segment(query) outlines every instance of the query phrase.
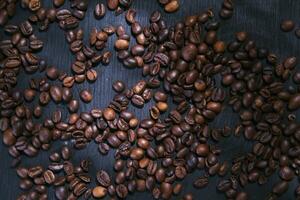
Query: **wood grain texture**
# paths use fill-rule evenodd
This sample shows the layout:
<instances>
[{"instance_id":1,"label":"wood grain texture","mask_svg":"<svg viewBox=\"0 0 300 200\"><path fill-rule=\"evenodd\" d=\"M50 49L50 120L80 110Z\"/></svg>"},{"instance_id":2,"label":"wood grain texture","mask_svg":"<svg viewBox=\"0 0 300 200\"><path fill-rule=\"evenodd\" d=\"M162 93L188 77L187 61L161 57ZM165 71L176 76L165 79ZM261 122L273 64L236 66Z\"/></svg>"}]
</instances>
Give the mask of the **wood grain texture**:
<instances>
[{"instance_id":1,"label":"wood grain texture","mask_svg":"<svg viewBox=\"0 0 300 200\"><path fill-rule=\"evenodd\" d=\"M280 31L279 26L282 19L291 18L300 24L300 2L296 0L238 0L233 18L231 20L222 22L219 37L227 41L232 40L235 31L245 30L250 33L250 37L257 41L258 45L268 48L282 59L290 55L296 56L300 55L300 39L297 40L293 33L284 33ZM111 86L114 80L120 79L124 81L130 86L138 80L142 79L141 72L139 69L131 70L125 69L117 59L115 53L112 62L107 66L99 66L95 69L99 72L99 79L93 84L86 83L76 86L74 90L75 96L78 96L78 91L83 88L90 88L94 95L94 100L90 103L81 105L80 111L88 111L94 107L98 107L102 108L109 103L113 96L113 92ZM70 65L74 59L65 40L63 31L59 29L57 24L52 24L48 32L36 33L45 43L44 49L39 55L47 60L49 65L54 65L70 74ZM0 149L1 156L0 173L0 199L7 200L13 200L22 192L18 188L18 178L14 170L9 167L12 159L9 157L7 148L1 142ZM220 7L222 0L181 0L182 5L179 11L174 14L162 14L170 26L190 14L196 14L207 8L213 8L216 12ZM101 156L97 150L97 145L91 143L86 149L79 151L74 151L73 160L77 165L79 160L87 157L94 163L91 167L91 174L96 174L96 170L103 169L108 170L112 176L114 173L112 169L114 160L112 151L106 156ZM101 28L108 24L115 25L124 25L129 33L130 30L125 21L123 15L116 17L110 12L101 20L96 20L93 15L93 9L95 4L103 1L96 1L90 0L90 4L85 19L79 24L85 31L85 41L87 40L88 34L93 27ZM183 182L185 187L182 193L193 192L196 200L210 200L225 199L223 195L218 193L215 187L219 179L218 177L211 178L207 188L199 190L193 188L192 183L198 175L203 174L203 171L198 171L188 176ZM219 145L223 152L220 159L230 161L231 158L242 153L249 151L251 144L242 138L235 138L231 137L219 143ZM144 24L147 24L149 15L155 10L164 11L155 0L135 0L133 7L138 10L137 19ZM260 200L265 198L267 193L271 191L272 185L279 179L276 174L263 186L251 185L247 186L246 190L250 195L250 200ZM232 126L236 123L237 116L228 108L224 110L221 114L210 126L221 127L225 124ZM30 159L25 157L22 159L25 166L31 166L34 164L41 164L45 167L48 162L48 152L41 152L37 158ZM299 181L295 180L290 183L290 190L279 199L290 200L294 199L294 191ZM142 109L129 108L139 117L144 119L148 114L148 109L152 104L151 102ZM17 14L13 19L12 23L19 23L29 14L18 7ZM22 89L27 85L29 78L39 76L38 74L30 76L22 74L20 77L18 89ZM56 109L66 110L65 105L57 106L53 104L43 111L46 118ZM140 199L151 199L150 193L137 193L128 197L129 200ZM60 148L65 142L55 142L51 149L51 152ZM109 42L108 49L113 50L113 42L115 37L112 37ZM53 195L53 191L49 191L49 199L55 199ZM49 8L52 1L44 1ZM3 35L3 29L0 34Z\"/></svg>"}]
</instances>

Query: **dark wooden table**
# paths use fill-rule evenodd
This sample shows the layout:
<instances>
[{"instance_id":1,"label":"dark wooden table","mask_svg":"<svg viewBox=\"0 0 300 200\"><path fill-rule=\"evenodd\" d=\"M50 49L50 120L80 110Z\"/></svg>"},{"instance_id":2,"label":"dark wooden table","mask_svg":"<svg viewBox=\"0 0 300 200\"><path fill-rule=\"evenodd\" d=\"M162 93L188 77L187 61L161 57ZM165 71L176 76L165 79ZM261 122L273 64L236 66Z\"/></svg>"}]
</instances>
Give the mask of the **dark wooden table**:
<instances>
[{"instance_id":1,"label":"dark wooden table","mask_svg":"<svg viewBox=\"0 0 300 200\"><path fill-rule=\"evenodd\" d=\"M237 0L235 12L233 18L228 21L223 21L220 32L220 38L231 41L236 31L246 30L252 38L256 40L259 46L268 48L283 59L290 55L296 56L300 55L300 39L296 39L293 33L284 33L280 31L279 26L282 19L289 18L294 20L300 24L300 0ZM78 96L78 91L83 88L90 88L94 94L94 99L91 103L81 105L80 111L88 111L95 107L103 108L112 98L114 93L112 90L111 85L114 80L120 79L124 81L130 86L138 80L142 79L141 72L139 69L131 70L125 69L117 59L115 52L112 61L108 66L99 66L95 69L99 72L99 79L93 84L86 83L75 87L74 94ZM57 24L52 24L48 32L36 33L45 43L43 50L38 54L42 57L45 58L49 65L54 65L69 72L74 56L70 53L68 45L65 39L63 31L59 29ZM9 167L12 159L8 154L8 150L1 142L0 149L1 156L0 173L0 200L13 200L22 192L18 187L19 180L14 170ZM213 8L213 10L218 11L222 2L221 0L181 0L182 5L179 11L174 14L170 14L162 13L169 25L173 25L177 21L183 19L186 15L196 14L207 8ZM112 168L114 160L112 150L107 156L103 156L98 153L97 146L92 142L86 149L79 151L75 151L73 158L74 163L78 163L80 159L88 158L94 163L91 167L91 174L95 174L97 170L104 169L114 174ZM86 17L79 25L85 30L85 41L88 37L88 34L93 27L100 28L108 24L117 25L123 24L130 32L122 14L116 18L112 12L107 12L106 16L101 20L96 20L93 15L93 9L95 4L102 1L96 1L90 0L90 4ZM193 174L183 181L185 187L183 193L192 192L197 200L210 200L225 199L224 195L217 192L215 187L219 179L218 177L211 178L207 188L199 190L195 190L192 185L192 181L204 171L198 171ZM242 137L238 138L231 137L220 142L219 145L223 151L221 159L230 161L233 156L249 151L251 143L245 141ZM148 21L148 16L155 10L164 11L155 0L135 0L133 7L138 10L137 19L145 25ZM274 183L279 179L276 174L263 186L258 186L254 184L247 186L246 190L250 195L250 200L259 200L264 199ZM234 127L237 117L230 109L225 109L210 126L221 127L225 124ZM48 162L48 152L42 152L35 158L31 159L23 157L22 164L26 166L31 166L34 164L41 164L46 166ZM294 199L294 191L299 181L296 179L290 183L289 191L279 199L290 200ZM11 22L16 24L22 21L30 14L18 7L16 15ZM129 108L140 118L146 118L148 114L148 109L152 104L151 102L142 109ZM18 87L16 88L21 89L27 86L29 78L38 77L39 74L29 76L24 74L20 76ZM58 109L66 111L65 105L58 105L51 104L48 108L44 110L44 117L49 116L53 110ZM136 193L131 195L127 199L151 199L150 193ZM60 142L56 142L52 147L50 151L58 150L62 145L68 143ZM113 42L115 37L112 37L109 42L109 49L113 51ZM49 199L55 199L51 188L49 194ZM50 7L52 1L43 1ZM3 31L0 27L0 34L3 35Z\"/></svg>"}]
</instances>

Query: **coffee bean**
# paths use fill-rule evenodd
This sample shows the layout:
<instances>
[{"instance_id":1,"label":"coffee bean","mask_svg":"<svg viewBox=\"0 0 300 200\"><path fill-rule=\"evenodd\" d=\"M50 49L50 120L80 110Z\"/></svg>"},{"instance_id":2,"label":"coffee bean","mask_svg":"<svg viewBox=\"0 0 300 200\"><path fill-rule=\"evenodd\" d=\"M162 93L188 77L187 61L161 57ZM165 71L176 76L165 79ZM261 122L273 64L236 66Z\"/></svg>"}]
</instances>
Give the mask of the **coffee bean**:
<instances>
[{"instance_id":1,"label":"coffee bean","mask_svg":"<svg viewBox=\"0 0 300 200\"><path fill-rule=\"evenodd\" d=\"M53 101L57 103L61 102L62 100L62 88L58 86L51 86L50 89L50 95Z\"/></svg>"},{"instance_id":2,"label":"coffee bean","mask_svg":"<svg viewBox=\"0 0 300 200\"><path fill-rule=\"evenodd\" d=\"M79 102L78 101L73 99L74 100L72 100L68 103L68 107L69 111L73 113L78 111L79 107Z\"/></svg>"},{"instance_id":3,"label":"coffee bean","mask_svg":"<svg viewBox=\"0 0 300 200\"><path fill-rule=\"evenodd\" d=\"M107 5L109 9L113 10L117 9L119 2L118 0L107 0Z\"/></svg>"},{"instance_id":4,"label":"coffee bean","mask_svg":"<svg viewBox=\"0 0 300 200\"><path fill-rule=\"evenodd\" d=\"M99 19L105 16L106 10L106 9L104 4L97 4L94 11L94 14L97 19Z\"/></svg>"},{"instance_id":5,"label":"coffee bean","mask_svg":"<svg viewBox=\"0 0 300 200\"><path fill-rule=\"evenodd\" d=\"M136 10L132 9L129 9L126 13L126 21L131 24L133 24L135 22Z\"/></svg>"},{"instance_id":6,"label":"coffee bean","mask_svg":"<svg viewBox=\"0 0 300 200\"><path fill-rule=\"evenodd\" d=\"M48 170L44 172L43 176L46 182L46 183L50 184L54 183L55 179L55 175L54 174L51 170Z\"/></svg>"},{"instance_id":7,"label":"coffee bean","mask_svg":"<svg viewBox=\"0 0 300 200\"><path fill-rule=\"evenodd\" d=\"M106 171L102 170L101 170L99 171L98 171L96 176L97 178L98 183L102 186L107 188L107 187L111 185L111 180L109 175Z\"/></svg>"},{"instance_id":8,"label":"coffee bean","mask_svg":"<svg viewBox=\"0 0 300 200\"><path fill-rule=\"evenodd\" d=\"M197 188L202 188L207 186L209 182L208 178L206 177L200 177L194 181L193 186Z\"/></svg>"},{"instance_id":9,"label":"coffee bean","mask_svg":"<svg viewBox=\"0 0 300 200\"><path fill-rule=\"evenodd\" d=\"M169 199L171 197L172 193L172 185L169 183L163 182L160 187L161 197L164 199Z\"/></svg>"},{"instance_id":10,"label":"coffee bean","mask_svg":"<svg viewBox=\"0 0 300 200\"><path fill-rule=\"evenodd\" d=\"M3 10L3 8L0 13L0 25L4 26L7 22L8 20L8 15L7 10Z\"/></svg>"},{"instance_id":11,"label":"coffee bean","mask_svg":"<svg viewBox=\"0 0 300 200\"><path fill-rule=\"evenodd\" d=\"M86 72L86 77L88 81L93 82L97 80L98 74L97 76L97 71L93 69L91 69Z\"/></svg>"},{"instance_id":12,"label":"coffee bean","mask_svg":"<svg viewBox=\"0 0 300 200\"><path fill-rule=\"evenodd\" d=\"M3 143L8 146L11 146L15 144L16 142L16 138L13 133L13 130L11 129L6 129L8 130L4 131L3 136Z\"/></svg>"},{"instance_id":13,"label":"coffee bean","mask_svg":"<svg viewBox=\"0 0 300 200\"><path fill-rule=\"evenodd\" d=\"M289 32L293 30L295 26L295 23L291 20L284 20L282 21L280 26L282 31L287 32Z\"/></svg>"},{"instance_id":14,"label":"coffee bean","mask_svg":"<svg viewBox=\"0 0 300 200\"><path fill-rule=\"evenodd\" d=\"M117 82L116 80L113 84L113 88L116 92L120 93L124 91L125 90L125 86L124 82L123 82L119 80Z\"/></svg>"},{"instance_id":15,"label":"coffee bean","mask_svg":"<svg viewBox=\"0 0 300 200\"><path fill-rule=\"evenodd\" d=\"M280 195L287 191L289 186L288 183L289 182L283 181L276 183L273 187L272 192L275 194Z\"/></svg>"},{"instance_id":16,"label":"coffee bean","mask_svg":"<svg viewBox=\"0 0 300 200\"><path fill-rule=\"evenodd\" d=\"M90 90L85 89L80 92L80 97L83 102L88 103L92 101L93 97L92 92L91 94Z\"/></svg>"},{"instance_id":17,"label":"coffee bean","mask_svg":"<svg viewBox=\"0 0 300 200\"><path fill-rule=\"evenodd\" d=\"M116 40L115 44L115 48L118 50L124 50L128 49L129 45L129 41L128 41L124 39L119 39L117 40Z\"/></svg>"},{"instance_id":18,"label":"coffee bean","mask_svg":"<svg viewBox=\"0 0 300 200\"><path fill-rule=\"evenodd\" d=\"M116 187L116 192L118 197L122 198L122 199L127 197L128 193L128 190L126 186L122 184L118 185Z\"/></svg>"},{"instance_id":19,"label":"coffee bean","mask_svg":"<svg viewBox=\"0 0 300 200\"><path fill-rule=\"evenodd\" d=\"M177 0L171 0L169 3L165 4L164 9L165 11L170 13L175 12L179 9L179 1Z\"/></svg>"},{"instance_id":20,"label":"coffee bean","mask_svg":"<svg viewBox=\"0 0 300 200\"><path fill-rule=\"evenodd\" d=\"M189 44L183 48L182 51L182 58L187 61L191 61L192 60L196 57L197 51L197 50L196 46L192 44Z\"/></svg>"},{"instance_id":21,"label":"coffee bean","mask_svg":"<svg viewBox=\"0 0 300 200\"><path fill-rule=\"evenodd\" d=\"M105 197L107 193L107 189L103 187L99 186L97 186L93 188L92 193L93 197L97 198L101 198Z\"/></svg>"},{"instance_id":22,"label":"coffee bean","mask_svg":"<svg viewBox=\"0 0 300 200\"><path fill-rule=\"evenodd\" d=\"M288 103L288 108L291 110L295 110L299 108L300 106L300 94L297 94L293 95L290 99Z\"/></svg>"},{"instance_id":23,"label":"coffee bean","mask_svg":"<svg viewBox=\"0 0 300 200\"><path fill-rule=\"evenodd\" d=\"M289 181L293 179L294 177L294 173L292 169L290 167L286 166L284 167L282 167L279 172L279 176L284 180Z\"/></svg>"},{"instance_id":24,"label":"coffee bean","mask_svg":"<svg viewBox=\"0 0 300 200\"><path fill-rule=\"evenodd\" d=\"M64 186L58 186L60 187L56 187L55 190L55 197L60 200L66 199L68 194L67 188Z\"/></svg>"},{"instance_id":25,"label":"coffee bean","mask_svg":"<svg viewBox=\"0 0 300 200\"><path fill-rule=\"evenodd\" d=\"M134 105L138 107L142 107L144 105L145 101L142 96L138 95L133 95L133 96L131 100L133 104Z\"/></svg>"},{"instance_id":26,"label":"coffee bean","mask_svg":"<svg viewBox=\"0 0 300 200\"><path fill-rule=\"evenodd\" d=\"M53 0L53 2L54 6L59 7L61 7L65 2L65 0Z\"/></svg>"}]
</instances>

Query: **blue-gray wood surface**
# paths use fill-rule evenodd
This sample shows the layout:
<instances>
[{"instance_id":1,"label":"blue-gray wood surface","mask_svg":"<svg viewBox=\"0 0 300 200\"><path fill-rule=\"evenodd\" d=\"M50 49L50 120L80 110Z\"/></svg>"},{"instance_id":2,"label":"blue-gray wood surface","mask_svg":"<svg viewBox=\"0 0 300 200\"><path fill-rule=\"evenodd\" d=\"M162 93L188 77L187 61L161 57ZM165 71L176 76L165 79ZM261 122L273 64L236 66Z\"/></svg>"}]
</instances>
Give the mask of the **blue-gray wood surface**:
<instances>
[{"instance_id":1,"label":"blue-gray wood surface","mask_svg":"<svg viewBox=\"0 0 300 200\"><path fill-rule=\"evenodd\" d=\"M222 21L219 37L226 40L232 40L235 32L243 30L249 32L251 38L257 41L258 46L265 47L280 56L279 58L283 59L290 55L300 56L300 40L295 37L294 33L287 33L281 32L279 27L282 19L291 19L296 21L300 25L300 0L237 0L234 14L232 19L227 21ZM114 80L120 79L126 82L130 86L138 80L142 79L141 72L139 69L131 70L125 69L117 59L114 51L112 62L107 66L99 66L95 69L99 72L99 79L93 84L86 83L78 85L74 88L74 92L78 97L78 91L83 88L90 88L94 94L94 98L92 102L88 104L81 104L80 111L88 111L94 107L98 107L103 108L113 97L114 93L111 86ZM58 28L58 24L52 24L47 32L35 32L44 42L44 49L38 54L42 57L45 58L49 65L54 65L70 74L70 66L74 58L70 51L62 30ZM12 159L8 154L8 150L1 141L0 148L0 200L13 200L22 192L18 187L19 178L17 176L15 170L10 168L10 164ZM221 0L180 0L182 4L179 11L173 14L162 14L170 26L185 16L198 13L207 8L213 8L214 11L218 11L222 2ZM96 171L100 169L104 169L114 174L112 168L114 161L112 150L107 156L103 156L98 153L97 147L94 143L90 143L86 149L79 151L74 151L73 160L77 165L80 159L88 158L94 163L91 167L91 174L95 175ZM116 18L112 12L107 12L106 16L101 20L95 20L93 13L93 9L96 4L103 1L96 1L90 0L89 7L85 18L79 25L85 30L85 40L87 40L89 33L93 27L100 28L108 24L115 25L124 25L129 33L129 28L126 23L122 14ZM187 177L183 182L184 186L184 190L181 194L192 192L196 200L210 200L225 199L224 196L216 191L216 185L219 179L218 177L211 178L208 187L198 190L194 189L192 185L193 179L204 172L198 171ZM237 138L231 137L219 142L222 152L221 160L229 160L234 156L250 150L251 143L245 141L243 137ZM147 24L149 15L155 10L164 11L155 0L135 0L133 7L138 11L137 19L144 24ZM251 200L259 200L264 199L271 190L272 185L279 179L276 173L264 186L258 186L254 184L247 186L245 190L249 193ZM237 117L229 108L223 111L212 124L212 126L221 127L225 124L234 127ZM22 164L26 166L31 166L37 164L47 165L49 152L42 152L34 159L22 158ZM290 200L294 199L294 191L298 184L297 177L290 184L288 192L279 199ZM17 12L16 16L12 19L11 23L18 23L25 19L24 17L29 15L29 12L23 10L18 6ZM144 118L148 116L148 109L152 103L148 103L142 110L130 107L140 118ZM32 76L24 75L20 76L18 87L20 89L27 86L29 78L40 76L37 74ZM66 110L64 105L55 106L52 104L42 111L44 111L44 117L49 116L54 109ZM137 193L130 195L127 199L151 199L151 194L147 193ZM55 142L50 151L58 150L63 144L63 142ZM108 49L113 50L113 46L114 36L109 40ZM49 199L55 199L51 188L49 191ZM52 6L50 1L43 1L48 7ZM4 30L0 29L2 36ZM66 3L65 7L70 7Z\"/></svg>"}]
</instances>

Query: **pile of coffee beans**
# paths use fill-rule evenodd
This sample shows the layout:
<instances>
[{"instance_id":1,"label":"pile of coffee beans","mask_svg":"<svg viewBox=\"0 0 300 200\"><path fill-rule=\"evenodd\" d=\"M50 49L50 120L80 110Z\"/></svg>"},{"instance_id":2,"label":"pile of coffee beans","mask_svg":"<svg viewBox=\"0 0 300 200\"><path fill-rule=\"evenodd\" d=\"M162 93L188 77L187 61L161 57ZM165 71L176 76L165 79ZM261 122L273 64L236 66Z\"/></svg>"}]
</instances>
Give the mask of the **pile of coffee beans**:
<instances>
[{"instance_id":1,"label":"pile of coffee beans","mask_svg":"<svg viewBox=\"0 0 300 200\"><path fill-rule=\"evenodd\" d=\"M300 159L300 127L296 119L295 113L300 107L300 72L296 72L297 58L292 56L280 61L279 57L267 49L258 47L245 31L237 32L231 41L224 41L220 39L219 31L221 24L211 9L189 16L169 27L159 11L154 11L149 18L149 23L144 26L135 18L137 11L130 7L134 1L126 0L107 0L107 7L119 14L126 10L124 16L132 32L127 34L124 25L117 26L107 25L102 28L93 28L88 35L88 44L83 43L85 33L78 22L84 19L88 6L88 1L70 0L70 9L60 7L65 4L65 0L53 0L53 8L43 8L41 0L22 0L22 7L32 10L32 15L18 25L6 24L3 29L10 38L0 41L0 126L3 144L7 146L9 154L14 158L12 164L20 178L20 188L24 191L17 199L49 199L48 187L54 189L56 198L60 200L99 198L124 199L134 192L150 192L154 199L169 199L173 198L186 200L199 199L190 193L183 194L182 180L199 169L204 175L192 178L192 185L198 189L207 187L212 177L217 176L221 179L216 186L217 190L225 195L227 199L244 200L251 198L243 189L250 183L265 184L273 174L278 174L279 180L266 195L269 200L277 199L288 190L291 181L299 175ZM107 45L114 46L119 61L127 68L137 68L141 70L142 78L129 88L122 80L115 80L111 88L117 93L106 107L78 113L79 106L84 103L90 103L95 95L89 88L81 89L77 97L73 92L73 85L88 81L92 83L97 80L98 74L94 68L100 65L109 65L113 52L106 50ZM71 147L63 146L60 151L50 153L48 166L37 165L24 167L20 159L37 156L40 151L50 150L54 142L61 141L70 141L74 149L84 149L92 142L96 143L100 154L105 155L114 150L114 176L102 169L97 169L97 174L89 174L90 161L83 159L77 166L72 160ZM45 32L51 23L56 23L63 32L75 59L70 67L71 73L64 72L55 66L49 66L46 61L37 55L43 48L43 42L35 34L35 27ZM222 150L217 143L232 135L251 141L252 147L250 151L231 160L221 161ZM215 128L211 124L226 107L230 107L240 117L236 127ZM4 1L0 7L0 24L5 25L14 12L15 1ZM26 89L19 91L16 86L20 73L34 74L41 73L40 77L31 79ZM223 19L228 19L233 15L234 5L232 0L224 0L218 15ZM67 106L67 119L63 118L63 111L58 107L44 119L43 111L51 101L56 105ZM166 12L176 12L179 7L179 0L159 0ZM129 109L133 106L142 109L147 104L151 104L148 117L140 119ZM104 4L98 3L93 11L96 19L101 20L107 11ZM295 26L294 21L286 20L281 23L282 31L292 31ZM116 33L115 44L108 44L108 38ZM300 198L300 185L295 192L295 198Z\"/></svg>"}]
</instances>

